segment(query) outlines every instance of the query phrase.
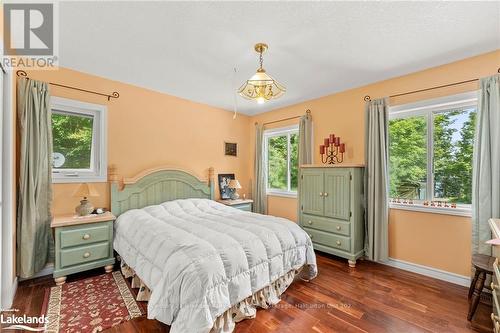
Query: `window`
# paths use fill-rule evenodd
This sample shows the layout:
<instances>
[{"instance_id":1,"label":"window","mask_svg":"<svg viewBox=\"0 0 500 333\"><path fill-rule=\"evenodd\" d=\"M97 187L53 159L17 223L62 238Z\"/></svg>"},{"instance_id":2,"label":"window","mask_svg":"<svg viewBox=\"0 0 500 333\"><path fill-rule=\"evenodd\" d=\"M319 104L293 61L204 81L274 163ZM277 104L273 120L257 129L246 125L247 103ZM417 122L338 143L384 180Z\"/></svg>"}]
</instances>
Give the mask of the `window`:
<instances>
[{"instance_id":1,"label":"window","mask_svg":"<svg viewBox=\"0 0 500 333\"><path fill-rule=\"evenodd\" d=\"M390 197L406 200L410 199L418 203L425 201L443 201L442 206L454 203L459 207L466 208L471 204L472 156L477 99L475 93L467 93L418 103L390 108L389 123L389 159Z\"/></svg>"},{"instance_id":2,"label":"window","mask_svg":"<svg viewBox=\"0 0 500 333\"><path fill-rule=\"evenodd\" d=\"M298 126L292 126L290 127L267 130L264 133L264 139L266 164L267 186L267 193L270 194L290 196L296 196L298 184Z\"/></svg>"},{"instance_id":3,"label":"window","mask_svg":"<svg viewBox=\"0 0 500 333\"><path fill-rule=\"evenodd\" d=\"M53 182L57 183L76 182L105 182L107 178L106 143L106 107L101 105L87 103L56 97L51 97L52 121L53 151Z\"/></svg>"}]
</instances>

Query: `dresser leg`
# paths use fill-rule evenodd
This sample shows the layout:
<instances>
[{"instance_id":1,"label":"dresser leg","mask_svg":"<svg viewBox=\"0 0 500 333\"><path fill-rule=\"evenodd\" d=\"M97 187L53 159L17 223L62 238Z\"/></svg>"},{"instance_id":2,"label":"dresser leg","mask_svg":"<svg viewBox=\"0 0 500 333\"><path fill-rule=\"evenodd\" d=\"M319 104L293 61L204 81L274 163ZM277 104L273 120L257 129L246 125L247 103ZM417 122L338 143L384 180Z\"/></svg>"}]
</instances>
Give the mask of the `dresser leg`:
<instances>
[{"instance_id":1,"label":"dresser leg","mask_svg":"<svg viewBox=\"0 0 500 333\"><path fill-rule=\"evenodd\" d=\"M106 273L111 273L113 270L113 265L108 265L104 267Z\"/></svg>"},{"instance_id":2,"label":"dresser leg","mask_svg":"<svg viewBox=\"0 0 500 333\"><path fill-rule=\"evenodd\" d=\"M355 268L356 262L356 260L348 260L349 267L354 268Z\"/></svg>"},{"instance_id":3,"label":"dresser leg","mask_svg":"<svg viewBox=\"0 0 500 333\"><path fill-rule=\"evenodd\" d=\"M56 284L56 286L60 286L64 284L66 280L67 277L65 276L61 276L63 277L54 278L54 280Z\"/></svg>"}]
</instances>

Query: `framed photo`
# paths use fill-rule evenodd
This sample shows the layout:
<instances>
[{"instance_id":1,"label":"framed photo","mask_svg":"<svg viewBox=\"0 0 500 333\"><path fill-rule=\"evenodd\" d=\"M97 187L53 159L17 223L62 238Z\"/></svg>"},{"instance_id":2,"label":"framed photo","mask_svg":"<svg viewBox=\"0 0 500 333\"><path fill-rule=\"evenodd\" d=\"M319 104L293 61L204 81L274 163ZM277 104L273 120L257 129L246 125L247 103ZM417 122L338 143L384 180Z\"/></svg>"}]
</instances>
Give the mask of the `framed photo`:
<instances>
[{"instance_id":1,"label":"framed photo","mask_svg":"<svg viewBox=\"0 0 500 333\"><path fill-rule=\"evenodd\" d=\"M235 178L235 174L218 174L218 180L220 195L221 199L225 200L230 199L233 190L228 188L229 182L230 180L234 180Z\"/></svg>"},{"instance_id":2,"label":"framed photo","mask_svg":"<svg viewBox=\"0 0 500 333\"><path fill-rule=\"evenodd\" d=\"M225 142L224 143L224 152L225 156L232 156L237 157L237 143Z\"/></svg>"}]
</instances>

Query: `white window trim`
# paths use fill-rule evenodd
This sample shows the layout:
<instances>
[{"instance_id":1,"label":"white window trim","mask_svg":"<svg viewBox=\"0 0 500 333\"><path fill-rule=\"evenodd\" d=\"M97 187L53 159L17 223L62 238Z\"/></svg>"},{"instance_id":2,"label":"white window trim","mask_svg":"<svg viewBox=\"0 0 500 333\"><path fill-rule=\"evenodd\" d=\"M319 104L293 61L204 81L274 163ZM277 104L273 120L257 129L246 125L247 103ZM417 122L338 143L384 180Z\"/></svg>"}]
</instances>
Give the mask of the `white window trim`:
<instances>
[{"instance_id":1,"label":"white window trim","mask_svg":"<svg viewBox=\"0 0 500 333\"><path fill-rule=\"evenodd\" d=\"M427 122L427 189L428 195L433 195L434 191L433 162L433 128L433 115L450 109L477 106L478 100L478 90L469 92L431 99L395 106L389 108L389 120L418 116L427 116ZM457 205L457 208L438 207L426 206L417 200L413 204L389 203L389 208L414 211L472 217L472 209L470 204L465 204Z\"/></svg>"},{"instance_id":2,"label":"white window trim","mask_svg":"<svg viewBox=\"0 0 500 333\"><path fill-rule=\"evenodd\" d=\"M50 97L51 108L54 113L64 113L90 115L94 117L93 127L91 171L76 169L53 169L52 176L53 183L71 183L94 182L107 182L107 107L103 105L88 103L60 97Z\"/></svg>"},{"instance_id":3,"label":"white window trim","mask_svg":"<svg viewBox=\"0 0 500 333\"><path fill-rule=\"evenodd\" d=\"M286 190L274 189L269 188L268 177L268 139L273 137L286 135L288 136L295 133L299 134L298 133L299 129L299 125L291 125L291 126L269 129L264 131L263 139L264 139L265 172L266 186L266 194L270 196L286 197L293 198L297 198L297 191ZM287 154L288 158L287 165L287 174L290 175L290 141L288 137L287 142ZM291 187L291 177L287 177L287 188L290 189Z\"/></svg>"}]
</instances>

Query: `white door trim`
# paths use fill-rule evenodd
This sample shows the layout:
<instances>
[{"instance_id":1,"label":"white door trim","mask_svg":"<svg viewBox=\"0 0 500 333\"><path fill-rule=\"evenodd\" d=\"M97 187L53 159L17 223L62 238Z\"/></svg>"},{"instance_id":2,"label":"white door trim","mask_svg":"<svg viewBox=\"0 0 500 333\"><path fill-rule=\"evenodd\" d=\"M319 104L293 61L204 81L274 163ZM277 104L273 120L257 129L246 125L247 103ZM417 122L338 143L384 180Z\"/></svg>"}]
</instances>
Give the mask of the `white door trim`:
<instances>
[{"instance_id":1,"label":"white door trim","mask_svg":"<svg viewBox=\"0 0 500 333\"><path fill-rule=\"evenodd\" d=\"M15 183L14 180L14 169L13 165L15 158L14 125L12 94L13 96L13 70L7 70L5 75L4 88L4 105L1 106L3 115L2 122L2 132L3 147L1 156L2 162L2 189L2 209L1 218L3 226L1 232L1 255L0 259L1 273L1 283L0 287L1 301L1 308L6 309L10 308L17 288L17 280L14 275L14 241L14 200L13 196Z\"/></svg>"}]
</instances>

